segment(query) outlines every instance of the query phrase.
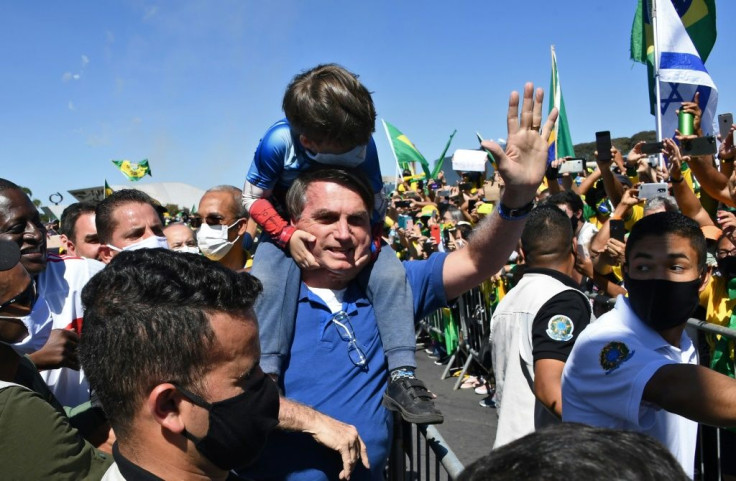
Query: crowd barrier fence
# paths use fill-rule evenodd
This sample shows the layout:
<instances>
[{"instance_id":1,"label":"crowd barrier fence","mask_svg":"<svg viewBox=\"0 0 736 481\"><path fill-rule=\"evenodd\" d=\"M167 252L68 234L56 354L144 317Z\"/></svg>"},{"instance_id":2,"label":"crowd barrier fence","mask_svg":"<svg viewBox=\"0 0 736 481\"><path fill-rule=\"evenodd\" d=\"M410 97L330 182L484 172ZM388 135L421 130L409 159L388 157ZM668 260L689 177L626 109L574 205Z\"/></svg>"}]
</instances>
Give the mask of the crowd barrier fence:
<instances>
[{"instance_id":1,"label":"crowd barrier fence","mask_svg":"<svg viewBox=\"0 0 736 481\"><path fill-rule=\"evenodd\" d=\"M387 481L439 481L456 479L462 471L464 467L455 454L434 425L418 425L405 422L395 412L394 417L394 429L391 452L387 469Z\"/></svg>"},{"instance_id":2,"label":"crowd barrier fence","mask_svg":"<svg viewBox=\"0 0 736 481\"><path fill-rule=\"evenodd\" d=\"M491 306L484 300L481 289L475 288L459 298L450 309L458 327L458 347L452 354L442 375L442 379L449 377L450 371L462 361L461 370L453 389L458 389L469 367L474 363L491 377L492 371L487 355L489 348L490 319L492 312ZM418 468L416 479L449 479L439 477L429 478L430 474L438 477L442 470L450 479L454 479L457 465L462 471L462 466L434 427L413 426L397 422L401 435L398 439L397 449L402 449L410 464L398 466L398 460L393 461L392 466L398 470L394 475L405 472L407 466L412 473L414 468ZM721 463L720 438L724 430L701 425L699 431L697 478L706 481L721 479ZM736 342L736 330L696 319L688 319L688 332L697 346L703 346L702 335L721 335ZM441 313L435 313L422 321L419 326L418 335L422 332L431 333L440 337L445 336ZM599 294L587 293L599 306L608 309L613 307L616 300ZM407 448L415 449L413 456L408 454ZM703 362L704 356L701 348L701 364L708 365ZM393 477L394 481L405 479L401 477ZM422 458L421 444L426 454ZM408 432L413 429L414 437ZM420 464L424 461L423 470Z\"/></svg>"}]
</instances>

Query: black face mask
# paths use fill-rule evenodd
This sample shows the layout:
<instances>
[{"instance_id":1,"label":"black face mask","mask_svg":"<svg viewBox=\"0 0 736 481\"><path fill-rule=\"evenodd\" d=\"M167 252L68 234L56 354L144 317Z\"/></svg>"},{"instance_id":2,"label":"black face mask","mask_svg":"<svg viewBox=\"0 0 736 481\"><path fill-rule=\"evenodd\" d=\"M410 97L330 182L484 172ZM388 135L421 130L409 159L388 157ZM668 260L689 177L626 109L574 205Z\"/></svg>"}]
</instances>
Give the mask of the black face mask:
<instances>
[{"instance_id":1,"label":"black face mask","mask_svg":"<svg viewBox=\"0 0 736 481\"><path fill-rule=\"evenodd\" d=\"M700 277L692 281L677 282L659 279L636 280L624 273L624 282L628 292L629 301L633 310L642 321L656 331L664 330L686 322L698 305L699 299L699 288L701 284Z\"/></svg>"},{"instance_id":2,"label":"black face mask","mask_svg":"<svg viewBox=\"0 0 736 481\"><path fill-rule=\"evenodd\" d=\"M204 456L221 469L229 471L237 467L244 467L254 462L260 454L266 442L268 433L278 424L279 402L279 393L275 383L265 374L261 373L244 387L244 392L231 398L212 403L207 402L199 396L183 388L176 386L179 391L193 403L209 411L209 429L205 436L198 439L186 431L182 434L196 444L196 449Z\"/></svg>"},{"instance_id":3,"label":"black face mask","mask_svg":"<svg viewBox=\"0 0 736 481\"><path fill-rule=\"evenodd\" d=\"M732 278L736 277L736 256L727 256L723 258L717 258L718 269L722 276L726 278Z\"/></svg>"}]
</instances>

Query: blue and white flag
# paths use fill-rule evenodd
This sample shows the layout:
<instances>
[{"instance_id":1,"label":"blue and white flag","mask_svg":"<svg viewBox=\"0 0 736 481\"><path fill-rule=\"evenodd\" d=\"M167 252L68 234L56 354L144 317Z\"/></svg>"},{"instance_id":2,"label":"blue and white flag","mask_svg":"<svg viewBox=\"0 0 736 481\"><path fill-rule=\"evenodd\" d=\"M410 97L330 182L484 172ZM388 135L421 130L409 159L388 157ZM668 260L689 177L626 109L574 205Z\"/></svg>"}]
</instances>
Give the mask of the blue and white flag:
<instances>
[{"instance_id":1,"label":"blue and white flag","mask_svg":"<svg viewBox=\"0 0 736 481\"><path fill-rule=\"evenodd\" d=\"M662 138L674 137L678 124L677 111L683 101L692 101L696 92L699 92L699 104L702 111L701 125L704 135L712 135L714 131L714 121L716 110L718 93L715 85L707 71L671 0L654 0L658 24L657 39L660 54L659 69L659 76L661 96L660 105L662 116Z\"/></svg>"}]
</instances>

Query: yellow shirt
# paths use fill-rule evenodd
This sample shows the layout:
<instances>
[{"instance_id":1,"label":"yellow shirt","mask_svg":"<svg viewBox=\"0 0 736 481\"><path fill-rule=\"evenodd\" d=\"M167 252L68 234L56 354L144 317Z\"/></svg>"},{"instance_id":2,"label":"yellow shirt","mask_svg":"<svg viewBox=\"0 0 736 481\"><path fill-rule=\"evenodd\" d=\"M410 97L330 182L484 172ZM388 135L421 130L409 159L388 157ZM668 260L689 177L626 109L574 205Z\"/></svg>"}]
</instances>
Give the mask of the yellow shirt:
<instances>
[{"instance_id":1,"label":"yellow shirt","mask_svg":"<svg viewBox=\"0 0 736 481\"><path fill-rule=\"evenodd\" d=\"M624 219L626 231L630 232L634 224L639 220L643 218L644 214L644 210L643 205L637 204L633 205L629 212L629 215L627 219Z\"/></svg>"},{"instance_id":2,"label":"yellow shirt","mask_svg":"<svg viewBox=\"0 0 736 481\"><path fill-rule=\"evenodd\" d=\"M713 276L705 288L700 294L700 305L706 309L706 321L710 323L717 324L729 328L732 312L736 304L736 299L730 299L728 296L727 281L724 277L718 276ZM734 344L730 343L730 358L734 360ZM712 350L713 348L712 336L705 336Z\"/></svg>"}]
</instances>

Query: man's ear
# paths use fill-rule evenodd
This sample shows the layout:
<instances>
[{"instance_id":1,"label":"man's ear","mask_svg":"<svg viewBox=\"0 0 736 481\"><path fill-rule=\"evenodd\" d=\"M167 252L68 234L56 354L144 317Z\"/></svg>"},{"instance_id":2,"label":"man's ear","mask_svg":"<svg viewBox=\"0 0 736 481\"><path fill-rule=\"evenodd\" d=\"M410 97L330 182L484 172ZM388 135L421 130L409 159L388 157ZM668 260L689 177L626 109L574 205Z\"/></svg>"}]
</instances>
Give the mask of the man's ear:
<instances>
[{"instance_id":1,"label":"man's ear","mask_svg":"<svg viewBox=\"0 0 736 481\"><path fill-rule=\"evenodd\" d=\"M60 234L59 239L61 244L66 252L67 255L76 255L76 252L74 244L69 239L65 234Z\"/></svg>"},{"instance_id":2,"label":"man's ear","mask_svg":"<svg viewBox=\"0 0 736 481\"><path fill-rule=\"evenodd\" d=\"M248 225L248 221L247 218L243 217L239 219L240 223L237 233L238 236L242 236L246 233Z\"/></svg>"},{"instance_id":3,"label":"man's ear","mask_svg":"<svg viewBox=\"0 0 736 481\"><path fill-rule=\"evenodd\" d=\"M104 244L101 244L99 250L99 260L105 264L109 264L116 253L108 246Z\"/></svg>"},{"instance_id":4,"label":"man's ear","mask_svg":"<svg viewBox=\"0 0 736 481\"><path fill-rule=\"evenodd\" d=\"M185 429L185 424L182 415L182 409L186 409L187 403L182 403L183 397L171 383L164 383L158 385L151 390L145 401L145 412L154 421L170 432L177 433L182 433Z\"/></svg>"}]
</instances>

